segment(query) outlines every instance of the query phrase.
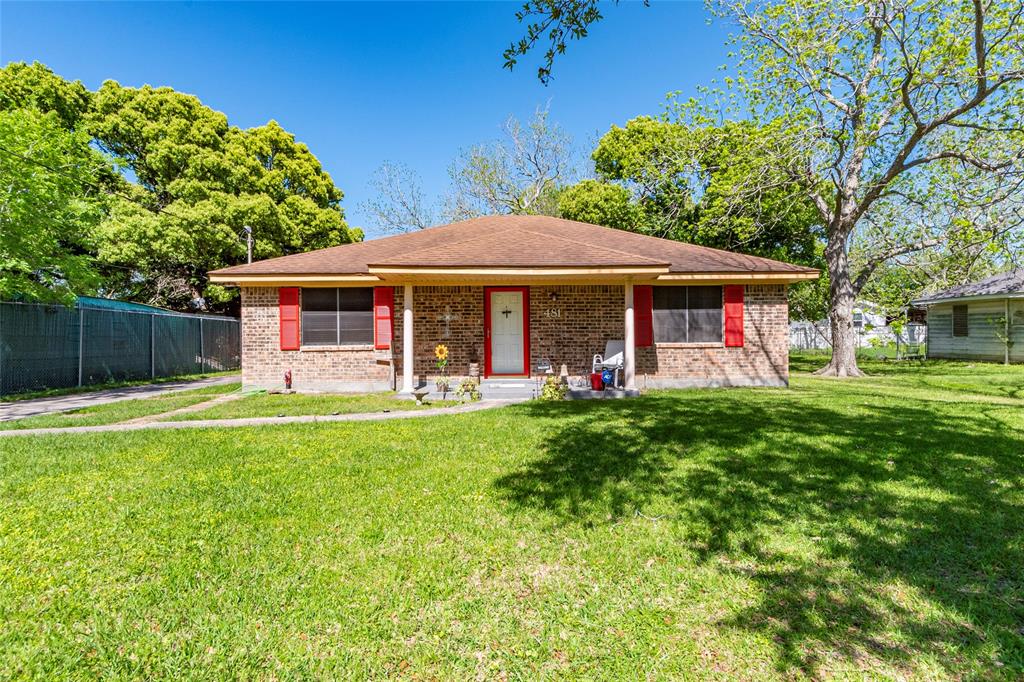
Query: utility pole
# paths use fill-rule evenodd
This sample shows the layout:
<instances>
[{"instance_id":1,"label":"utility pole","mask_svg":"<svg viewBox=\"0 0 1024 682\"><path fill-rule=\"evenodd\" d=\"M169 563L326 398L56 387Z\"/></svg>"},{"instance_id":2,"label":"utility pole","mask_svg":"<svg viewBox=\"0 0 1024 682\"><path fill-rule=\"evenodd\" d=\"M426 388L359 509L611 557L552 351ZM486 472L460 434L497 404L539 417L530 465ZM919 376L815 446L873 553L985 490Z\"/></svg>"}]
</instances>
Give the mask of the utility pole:
<instances>
[{"instance_id":1,"label":"utility pole","mask_svg":"<svg viewBox=\"0 0 1024 682\"><path fill-rule=\"evenodd\" d=\"M252 232L252 227L247 225L243 228L246 236L247 254L247 263L251 264L252 262L253 237Z\"/></svg>"}]
</instances>

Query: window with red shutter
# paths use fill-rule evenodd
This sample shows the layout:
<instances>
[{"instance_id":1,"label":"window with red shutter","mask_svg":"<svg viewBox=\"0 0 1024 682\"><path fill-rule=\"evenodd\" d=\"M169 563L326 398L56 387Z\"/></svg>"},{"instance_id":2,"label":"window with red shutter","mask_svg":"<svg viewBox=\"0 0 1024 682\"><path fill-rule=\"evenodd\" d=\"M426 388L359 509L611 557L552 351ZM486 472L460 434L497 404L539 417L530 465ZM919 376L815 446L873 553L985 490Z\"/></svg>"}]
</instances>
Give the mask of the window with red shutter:
<instances>
[{"instance_id":1,"label":"window with red shutter","mask_svg":"<svg viewBox=\"0 0 1024 682\"><path fill-rule=\"evenodd\" d=\"M742 347L744 343L744 285L726 285L724 289L724 307L725 347Z\"/></svg>"},{"instance_id":2,"label":"window with red shutter","mask_svg":"<svg viewBox=\"0 0 1024 682\"><path fill-rule=\"evenodd\" d=\"M393 333L394 287L374 287L374 313L375 349L390 349Z\"/></svg>"},{"instance_id":3,"label":"window with red shutter","mask_svg":"<svg viewBox=\"0 0 1024 682\"><path fill-rule=\"evenodd\" d=\"M298 287L281 287L279 293L280 350L298 350L300 346L300 312L299 291Z\"/></svg>"},{"instance_id":4,"label":"window with red shutter","mask_svg":"<svg viewBox=\"0 0 1024 682\"><path fill-rule=\"evenodd\" d=\"M653 345L653 288L649 285L634 286L634 310L635 332L635 346L640 347L647 347Z\"/></svg>"}]
</instances>

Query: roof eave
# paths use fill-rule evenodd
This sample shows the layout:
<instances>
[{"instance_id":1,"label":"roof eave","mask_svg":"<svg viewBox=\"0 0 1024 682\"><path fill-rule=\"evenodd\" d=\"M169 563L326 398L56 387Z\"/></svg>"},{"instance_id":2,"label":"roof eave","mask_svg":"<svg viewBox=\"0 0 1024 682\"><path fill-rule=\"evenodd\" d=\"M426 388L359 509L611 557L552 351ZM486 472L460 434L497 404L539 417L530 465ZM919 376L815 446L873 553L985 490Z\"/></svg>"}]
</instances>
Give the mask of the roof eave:
<instances>
[{"instance_id":1,"label":"roof eave","mask_svg":"<svg viewBox=\"0 0 1024 682\"><path fill-rule=\"evenodd\" d=\"M655 276L670 272L668 264L652 265L571 266L493 266L419 266L397 265L370 265L368 269L371 274L385 277L404 276L447 276L458 277L462 276L477 277L485 276L506 277L512 276L524 278L562 276L583 276L630 275Z\"/></svg>"},{"instance_id":2,"label":"roof eave","mask_svg":"<svg viewBox=\"0 0 1024 682\"><path fill-rule=\"evenodd\" d=\"M694 284L707 283L723 284L736 283L754 284L758 283L789 284L818 279L821 273L815 269L806 271L763 271L670 273L657 277L658 282L674 282Z\"/></svg>"},{"instance_id":3,"label":"roof eave","mask_svg":"<svg viewBox=\"0 0 1024 682\"><path fill-rule=\"evenodd\" d=\"M281 286L295 284L304 284L308 286L336 286L340 284L372 284L381 282L379 277L366 274L282 273L241 273L237 274L221 273L210 273L209 278L212 283L232 284L243 286Z\"/></svg>"},{"instance_id":4,"label":"roof eave","mask_svg":"<svg viewBox=\"0 0 1024 682\"><path fill-rule=\"evenodd\" d=\"M1024 299L1024 291L1004 293L950 296L939 298L925 298L912 300L910 305L920 306L924 306L961 301L981 301L992 300L1015 299Z\"/></svg>"}]
</instances>

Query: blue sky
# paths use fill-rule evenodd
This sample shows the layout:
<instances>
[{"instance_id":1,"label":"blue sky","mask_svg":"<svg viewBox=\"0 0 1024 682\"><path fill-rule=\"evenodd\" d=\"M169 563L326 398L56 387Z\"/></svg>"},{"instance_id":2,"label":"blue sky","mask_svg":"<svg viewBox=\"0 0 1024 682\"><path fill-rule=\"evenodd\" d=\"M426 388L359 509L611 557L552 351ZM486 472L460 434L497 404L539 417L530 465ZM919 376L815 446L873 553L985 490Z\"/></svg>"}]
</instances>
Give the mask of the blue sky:
<instances>
[{"instance_id":1,"label":"blue sky","mask_svg":"<svg viewBox=\"0 0 1024 682\"><path fill-rule=\"evenodd\" d=\"M429 195L439 194L448 187L447 168L459 149L499 137L499 126L510 113L527 120L537 107L550 103L551 118L565 128L585 154L604 131L637 115L661 113L669 91L692 93L697 85L711 82L726 57L727 26L709 23L700 2L653 2L649 8L633 1L604 7L606 17L582 43L574 43L556 66L555 80L545 88L535 77L536 58L527 58L513 73L502 68L501 52L523 32L514 15L519 2L239 3L42 3L0 2L0 62L40 60L65 78L77 79L93 89L109 78L126 85L165 85L196 95L207 105L225 113L232 124L248 128L274 119L310 146L345 194L344 204L350 225L368 226L359 204L371 197L368 177L385 159L404 162L419 173Z\"/></svg>"}]
</instances>

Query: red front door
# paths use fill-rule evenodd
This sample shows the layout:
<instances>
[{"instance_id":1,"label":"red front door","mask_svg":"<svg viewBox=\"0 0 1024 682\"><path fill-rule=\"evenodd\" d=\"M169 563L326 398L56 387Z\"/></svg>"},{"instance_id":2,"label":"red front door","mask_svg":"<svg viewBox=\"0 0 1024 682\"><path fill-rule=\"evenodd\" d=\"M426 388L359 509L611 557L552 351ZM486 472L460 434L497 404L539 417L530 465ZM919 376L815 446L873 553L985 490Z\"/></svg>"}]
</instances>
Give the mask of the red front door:
<instances>
[{"instance_id":1,"label":"red front door","mask_svg":"<svg viewBox=\"0 0 1024 682\"><path fill-rule=\"evenodd\" d=\"M485 376L525 376L529 374L529 287L486 287L485 293Z\"/></svg>"}]
</instances>

